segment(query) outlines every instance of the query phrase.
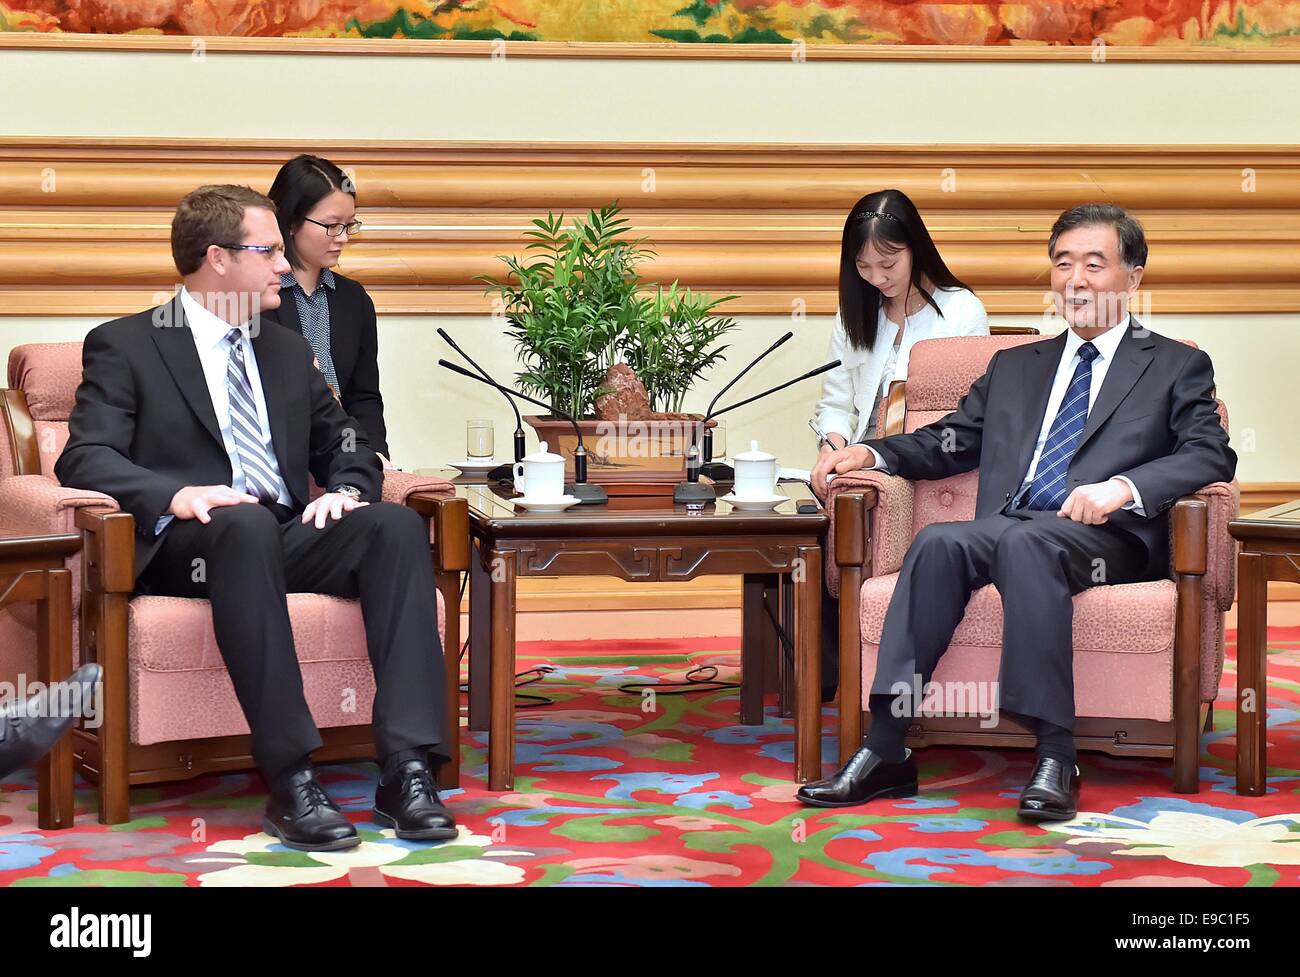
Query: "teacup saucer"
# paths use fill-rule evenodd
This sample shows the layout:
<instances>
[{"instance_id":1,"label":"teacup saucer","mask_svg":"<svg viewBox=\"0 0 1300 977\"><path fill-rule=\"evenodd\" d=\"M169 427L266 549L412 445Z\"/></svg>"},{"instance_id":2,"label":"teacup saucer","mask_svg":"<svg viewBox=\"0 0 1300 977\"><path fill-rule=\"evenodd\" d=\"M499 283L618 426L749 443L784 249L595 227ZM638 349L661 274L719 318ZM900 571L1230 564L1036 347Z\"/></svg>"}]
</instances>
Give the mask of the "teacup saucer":
<instances>
[{"instance_id":1,"label":"teacup saucer","mask_svg":"<svg viewBox=\"0 0 1300 977\"><path fill-rule=\"evenodd\" d=\"M485 473L499 466L502 462L490 458L486 459L460 460L448 462L449 466L457 469L464 474L478 474Z\"/></svg>"},{"instance_id":2,"label":"teacup saucer","mask_svg":"<svg viewBox=\"0 0 1300 977\"><path fill-rule=\"evenodd\" d=\"M770 510L775 508L783 502L787 501L788 497L780 494L768 496L750 497L751 496L738 497L732 492L719 497L719 501L727 502L734 508L740 510Z\"/></svg>"},{"instance_id":3,"label":"teacup saucer","mask_svg":"<svg viewBox=\"0 0 1300 977\"><path fill-rule=\"evenodd\" d=\"M581 501L577 497L570 495L565 495L557 498L539 499L531 499L526 496L517 497L511 500L514 505L521 506L531 512L545 513L562 511Z\"/></svg>"}]
</instances>

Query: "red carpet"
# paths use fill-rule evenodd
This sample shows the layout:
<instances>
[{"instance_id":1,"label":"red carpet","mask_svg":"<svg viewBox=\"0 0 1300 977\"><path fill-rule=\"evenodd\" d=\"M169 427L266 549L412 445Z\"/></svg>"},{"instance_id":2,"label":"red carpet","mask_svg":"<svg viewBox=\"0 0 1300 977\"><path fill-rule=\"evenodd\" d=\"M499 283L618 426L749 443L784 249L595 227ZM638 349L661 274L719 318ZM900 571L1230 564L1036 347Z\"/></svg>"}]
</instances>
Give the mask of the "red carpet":
<instances>
[{"instance_id":1,"label":"red carpet","mask_svg":"<svg viewBox=\"0 0 1300 977\"><path fill-rule=\"evenodd\" d=\"M1300 875L1300 628L1270 630L1269 794L1255 799L1235 795L1234 677L1230 660L1216 708L1215 730L1203 739L1200 795L1172 794L1169 763L1083 755L1082 813L1075 822L1043 828L1023 824L1015 817L1015 799L1032 766L1029 752L937 749L920 754L923 789L919 797L840 812L804 809L792 801L792 727L772 714L764 727L739 727L735 691L648 698L617 691L622 682L678 680L692 665L717 664L722 678L735 678L739 660L735 638L523 644L520 668L548 662L556 669L527 690L555 700L543 708L519 709L519 771L515 791L496 795L483 789L486 735L472 733L465 742L466 790L448 796L464 830L456 841L434 845L399 841L369 820L376 768L370 764L325 766L321 779L363 833L364 844L350 853L309 855L285 850L259 831L264 789L254 775L232 775L133 791L134 822L109 829L94 822L94 794L80 790L78 826L60 833L36 830L34 779L26 774L0 785L0 885L615 885L998 885L1003 886L1296 885ZM828 735L823 756L829 766L834 747Z\"/></svg>"}]
</instances>

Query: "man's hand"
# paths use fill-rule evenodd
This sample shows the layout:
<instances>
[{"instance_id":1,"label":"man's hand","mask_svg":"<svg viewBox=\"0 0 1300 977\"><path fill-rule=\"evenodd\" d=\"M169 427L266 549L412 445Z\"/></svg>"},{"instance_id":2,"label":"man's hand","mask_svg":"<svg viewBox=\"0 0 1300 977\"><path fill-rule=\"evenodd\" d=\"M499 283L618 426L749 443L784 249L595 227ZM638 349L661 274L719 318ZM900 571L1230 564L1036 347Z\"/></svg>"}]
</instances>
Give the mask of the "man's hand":
<instances>
[{"instance_id":1,"label":"man's hand","mask_svg":"<svg viewBox=\"0 0 1300 977\"><path fill-rule=\"evenodd\" d=\"M1072 491L1059 511L1058 516L1091 525L1106 523L1109 514L1120 509L1134 499L1127 482L1113 478L1105 482L1078 486Z\"/></svg>"},{"instance_id":2,"label":"man's hand","mask_svg":"<svg viewBox=\"0 0 1300 977\"><path fill-rule=\"evenodd\" d=\"M827 451L823 453L812 473L812 488L817 495L824 499L828 492L827 477L831 474L842 474L852 471L868 468L874 463L874 458L869 448L861 444L854 444L832 451Z\"/></svg>"},{"instance_id":3,"label":"man's hand","mask_svg":"<svg viewBox=\"0 0 1300 977\"><path fill-rule=\"evenodd\" d=\"M316 529L323 529L329 519L338 520L342 518L343 514L357 508L367 506L369 502L353 500L350 496L336 492L323 494L308 504L300 518L303 523L309 522L314 516Z\"/></svg>"},{"instance_id":4,"label":"man's hand","mask_svg":"<svg viewBox=\"0 0 1300 977\"><path fill-rule=\"evenodd\" d=\"M246 493L241 493L226 485L210 485L208 486L190 486L183 488L174 495L169 508L169 513L182 520L197 519L205 525L211 521L210 510L219 507L258 502L257 498Z\"/></svg>"}]
</instances>

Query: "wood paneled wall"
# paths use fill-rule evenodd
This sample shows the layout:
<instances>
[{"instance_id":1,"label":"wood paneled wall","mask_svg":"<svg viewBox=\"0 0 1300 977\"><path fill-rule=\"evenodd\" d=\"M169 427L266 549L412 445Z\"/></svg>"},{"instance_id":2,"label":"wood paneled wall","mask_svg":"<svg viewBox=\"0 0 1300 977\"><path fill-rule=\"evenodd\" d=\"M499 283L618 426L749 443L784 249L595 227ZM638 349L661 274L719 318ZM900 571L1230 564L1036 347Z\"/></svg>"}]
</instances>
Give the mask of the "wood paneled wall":
<instances>
[{"instance_id":1,"label":"wood paneled wall","mask_svg":"<svg viewBox=\"0 0 1300 977\"><path fill-rule=\"evenodd\" d=\"M1045 309L1047 232L1059 211L1089 199L1118 203L1142 218L1152 248L1145 281L1152 307L1167 313L1289 312L1300 309L1300 146L935 146L348 142L316 143L0 137L0 315L112 315L143 308L176 288L168 244L170 214L181 195L202 183L237 181L265 191L280 163L301 150L325 155L355 174L365 231L349 246L342 269L370 286L381 314L431 315L489 311L476 276L502 272L497 255L520 252L529 220L551 209L573 213L617 199L659 256L644 268L649 278L737 296L731 313L832 314L842 220L854 201L869 191L894 186L914 197L952 270L978 290L990 313L1036 313Z\"/></svg>"}]
</instances>

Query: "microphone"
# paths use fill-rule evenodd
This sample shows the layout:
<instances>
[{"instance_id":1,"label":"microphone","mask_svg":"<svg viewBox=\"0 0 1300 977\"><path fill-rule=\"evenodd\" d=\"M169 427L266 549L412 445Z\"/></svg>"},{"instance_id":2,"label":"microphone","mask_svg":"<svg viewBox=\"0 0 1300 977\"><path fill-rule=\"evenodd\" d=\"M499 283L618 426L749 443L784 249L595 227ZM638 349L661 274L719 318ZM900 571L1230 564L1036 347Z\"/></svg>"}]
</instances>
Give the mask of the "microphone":
<instances>
[{"instance_id":1,"label":"microphone","mask_svg":"<svg viewBox=\"0 0 1300 977\"><path fill-rule=\"evenodd\" d=\"M523 429L521 414L513 398L506 394L507 403L511 406L516 418L517 425L514 435L514 462L522 462L526 449L525 433ZM439 327L436 331L445 341L485 379L492 380L491 376L467 354L459 346L443 328ZM486 473L486 478L490 481L510 481L513 477L513 466L509 463L504 463Z\"/></svg>"},{"instance_id":2,"label":"microphone","mask_svg":"<svg viewBox=\"0 0 1300 977\"><path fill-rule=\"evenodd\" d=\"M734 479L734 470L729 465L712 463L714 435L712 429L705 427L703 434L703 456L704 464L699 473L714 480L724 481ZM730 388L763 359L793 337L793 331L788 331L751 362L720 390L710 403L706 411L706 418L713 416L712 412L718 401Z\"/></svg>"},{"instance_id":3,"label":"microphone","mask_svg":"<svg viewBox=\"0 0 1300 977\"><path fill-rule=\"evenodd\" d=\"M608 498L605 488L587 482L587 454L581 432L576 420L570 415L557 409L552 405L501 385L492 380L469 371L444 359L439 359L438 365L469 378L493 387L511 397L521 399L549 410L554 414L564 418L572 424L578 440L578 446L575 452L575 477L571 492L583 504L597 504L607 502Z\"/></svg>"},{"instance_id":4,"label":"microphone","mask_svg":"<svg viewBox=\"0 0 1300 977\"><path fill-rule=\"evenodd\" d=\"M687 480L676 485L674 491L674 502L695 506L702 505L715 499L716 494L712 486L699 482L700 470L698 447L693 443L688 451L687 458ZM734 410L787 388L795 384L827 372L841 365L841 361L837 359L816 368L788 381L721 409L709 412L704 419L702 426L713 418Z\"/></svg>"}]
</instances>

